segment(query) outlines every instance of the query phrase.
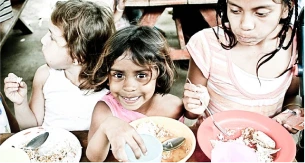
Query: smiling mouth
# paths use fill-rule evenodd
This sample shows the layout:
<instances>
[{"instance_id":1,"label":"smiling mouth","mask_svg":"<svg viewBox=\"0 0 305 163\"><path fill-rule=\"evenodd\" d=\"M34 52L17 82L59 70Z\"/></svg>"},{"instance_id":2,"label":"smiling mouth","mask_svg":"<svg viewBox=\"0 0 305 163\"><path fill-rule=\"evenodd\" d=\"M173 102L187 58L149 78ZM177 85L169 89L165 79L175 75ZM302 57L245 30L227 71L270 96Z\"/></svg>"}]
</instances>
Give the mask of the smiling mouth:
<instances>
[{"instance_id":1,"label":"smiling mouth","mask_svg":"<svg viewBox=\"0 0 305 163\"><path fill-rule=\"evenodd\" d=\"M133 102L137 101L140 97L141 96L133 97L126 97L120 96L127 102Z\"/></svg>"}]
</instances>

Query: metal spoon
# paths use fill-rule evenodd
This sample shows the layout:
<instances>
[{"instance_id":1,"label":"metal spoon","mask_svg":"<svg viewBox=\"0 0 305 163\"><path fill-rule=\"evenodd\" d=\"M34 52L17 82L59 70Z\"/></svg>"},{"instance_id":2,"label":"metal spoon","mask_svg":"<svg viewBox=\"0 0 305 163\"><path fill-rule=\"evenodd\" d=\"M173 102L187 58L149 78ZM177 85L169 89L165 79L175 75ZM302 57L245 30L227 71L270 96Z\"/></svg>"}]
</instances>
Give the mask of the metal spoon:
<instances>
[{"instance_id":1,"label":"metal spoon","mask_svg":"<svg viewBox=\"0 0 305 163\"><path fill-rule=\"evenodd\" d=\"M167 140L162 143L163 147L163 151L170 151L178 148L184 143L185 139L184 137L175 137L177 138L172 138Z\"/></svg>"},{"instance_id":2,"label":"metal spoon","mask_svg":"<svg viewBox=\"0 0 305 163\"><path fill-rule=\"evenodd\" d=\"M47 139L49 135L49 132L45 132L45 133L39 135L35 137L29 142L25 145L24 149L35 149L41 146Z\"/></svg>"},{"instance_id":3,"label":"metal spoon","mask_svg":"<svg viewBox=\"0 0 305 163\"><path fill-rule=\"evenodd\" d=\"M226 130L227 129L222 128L218 123L219 122L216 122L211 111L207 106L206 109L209 113L213 123L216 128L222 133L226 136L230 136L229 135ZM191 85L192 83L190 80L190 79L187 78L187 80ZM201 103L203 104L205 103L201 100L203 99L200 99Z\"/></svg>"}]
</instances>

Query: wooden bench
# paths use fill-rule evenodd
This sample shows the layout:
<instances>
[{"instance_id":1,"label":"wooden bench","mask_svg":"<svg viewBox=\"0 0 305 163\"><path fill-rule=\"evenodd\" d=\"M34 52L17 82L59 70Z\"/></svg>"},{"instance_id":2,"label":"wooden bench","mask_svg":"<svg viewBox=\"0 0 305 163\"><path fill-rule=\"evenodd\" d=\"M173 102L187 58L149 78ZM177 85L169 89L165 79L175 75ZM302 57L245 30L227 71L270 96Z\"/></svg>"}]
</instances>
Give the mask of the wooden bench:
<instances>
[{"instance_id":1,"label":"wooden bench","mask_svg":"<svg viewBox=\"0 0 305 163\"><path fill-rule=\"evenodd\" d=\"M200 12L203 17L211 27L215 26L216 25L215 14L216 14L214 9L209 7L209 5L218 3L217 2L217 0L127 0L125 6L128 7L136 8L140 8L144 10L144 12L138 24L141 25L154 26L160 16L165 9L166 7L170 7L183 6L194 5L198 6ZM179 43L180 47L179 49L172 47L170 47L171 51L170 55L173 60L186 60L190 58L190 57L185 48L186 44L184 37L184 34L182 28L181 22L179 18L175 18L175 22L177 33Z\"/></svg>"},{"instance_id":2,"label":"wooden bench","mask_svg":"<svg viewBox=\"0 0 305 163\"><path fill-rule=\"evenodd\" d=\"M20 16L24 8L28 1L29 0L11 0L12 9L13 15L13 17L5 21L0 23L0 50L8 37L9 34L13 28L17 28L21 30L23 33L24 34L29 34L33 33L31 28L26 25L20 18Z\"/></svg>"}]
</instances>

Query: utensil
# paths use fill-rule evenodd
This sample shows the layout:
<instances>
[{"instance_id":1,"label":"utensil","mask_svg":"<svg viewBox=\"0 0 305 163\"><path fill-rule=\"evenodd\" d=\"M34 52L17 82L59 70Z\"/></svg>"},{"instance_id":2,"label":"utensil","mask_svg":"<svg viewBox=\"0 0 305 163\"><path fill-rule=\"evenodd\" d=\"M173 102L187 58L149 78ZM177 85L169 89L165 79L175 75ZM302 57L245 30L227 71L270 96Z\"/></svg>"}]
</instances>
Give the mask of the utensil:
<instances>
[{"instance_id":1,"label":"utensil","mask_svg":"<svg viewBox=\"0 0 305 163\"><path fill-rule=\"evenodd\" d=\"M227 136L231 136L229 134L228 135L226 129L222 128L215 120L211 111L207 106L206 109L209 113L210 115L210 116L212 119L214 126L225 135Z\"/></svg>"},{"instance_id":2,"label":"utensil","mask_svg":"<svg viewBox=\"0 0 305 163\"><path fill-rule=\"evenodd\" d=\"M184 143L185 139L184 137L175 137L177 138L172 138L167 140L162 143L163 147L163 151L170 151L178 148Z\"/></svg>"},{"instance_id":3,"label":"utensil","mask_svg":"<svg viewBox=\"0 0 305 163\"><path fill-rule=\"evenodd\" d=\"M24 148L27 149L35 149L41 146L47 139L49 135L49 132L45 132L45 133L39 135L35 137L29 142L26 144Z\"/></svg>"},{"instance_id":4,"label":"utensil","mask_svg":"<svg viewBox=\"0 0 305 163\"><path fill-rule=\"evenodd\" d=\"M215 120L211 111L207 106L206 109L209 113L211 118L212 118L213 123L216 128L226 136L228 136L230 135L226 133L228 132L218 124ZM187 80L191 85L192 83L189 79L188 77ZM201 103L204 104L204 103L200 98Z\"/></svg>"}]
</instances>

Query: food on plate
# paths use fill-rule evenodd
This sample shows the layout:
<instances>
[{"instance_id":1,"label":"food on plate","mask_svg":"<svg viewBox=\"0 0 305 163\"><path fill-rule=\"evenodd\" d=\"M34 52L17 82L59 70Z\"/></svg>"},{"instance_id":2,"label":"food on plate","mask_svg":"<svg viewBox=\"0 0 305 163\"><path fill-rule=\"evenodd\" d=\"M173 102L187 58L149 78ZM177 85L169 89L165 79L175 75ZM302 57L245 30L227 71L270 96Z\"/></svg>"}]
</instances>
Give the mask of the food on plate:
<instances>
[{"instance_id":1,"label":"food on plate","mask_svg":"<svg viewBox=\"0 0 305 163\"><path fill-rule=\"evenodd\" d=\"M62 140L64 141L59 141L55 143L50 143L42 145L40 148L34 149L24 149L21 147L28 155L32 163L33 162L77 162L79 161L77 157L76 157L81 146L68 140Z\"/></svg>"},{"instance_id":2,"label":"food on plate","mask_svg":"<svg viewBox=\"0 0 305 163\"><path fill-rule=\"evenodd\" d=\"M231 140L232 139L226 139L221 133L218 137L218 140L211 140L211 143L213 147L211 160L214 160L213 155L222 155L223 150L226 150L227 147L230 146L231 149L238 149L235 151L244 150L246 154L251 156L252 157L254 157L253 153L245 147L243 145L250 147L250 149L254 149L256 155L259 162L272 162L274 158L274 154L280 150L275 148L276 146L275 142L267 135L261 131L258 131L252 128L248 127L249 128L241 129L241 136L235 139ZM237 153L229 152L232 154L228 157L230 157L228 161L239 159L238 157L241 157L241 155ZM225 143L223 142L234 142L234 144L230 143L229 144L229 145ZM257 161L254 158L253 158L253 162ZM220 150L217 148L222 148L224 149Z\"/></svg>"},{"instance_id":3,"label":"food on plate","mask_svg":"<svg viewBox=\"0 0 305 163\"><path fill-rule=\"evenodd\" d=\"M70 132L64 129L59 128L47 127L34 127L27 129L23 130L15 134L2 143L1 147L21 149L28 155L31 162L79 162L81 157L82 148L80 143L76 136ZM49 135L46 141L39 147L35 149L30 149L25 147L32 139L41 134L49 131Z\"/></svg>"},{"instance_id":4,"label":"food on plate","mask_svg":"<svg viewBox=\"0 0 305 163\"><path fill-rule=\"evenodd\" d=\"M178 137L181 135L176 135L169 131L171 130L167 129L166 129L162 126L158 125L152 121L148 120L146 122L138 124L135 128L136 129L138 133L145 134L150 134L155 136L162 142L172 138ZM180 147L174 150L170 151L163 151L162 156L162 162L177 162L181 160L186 157L186 155L190 152L191 144L187 144L185 141Z\"/></svg>"}]
</instances>

